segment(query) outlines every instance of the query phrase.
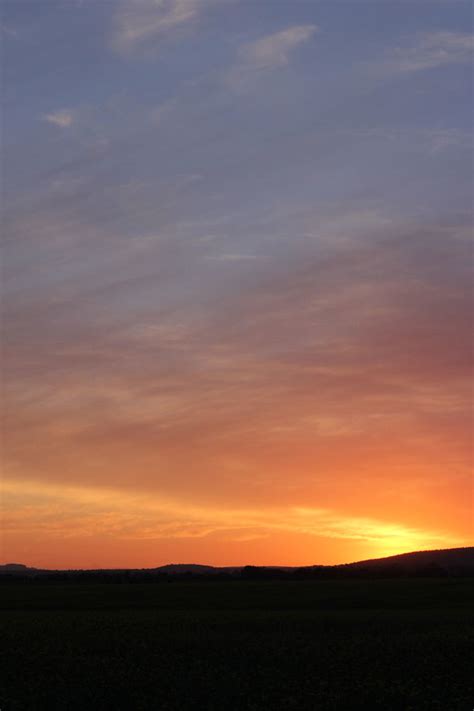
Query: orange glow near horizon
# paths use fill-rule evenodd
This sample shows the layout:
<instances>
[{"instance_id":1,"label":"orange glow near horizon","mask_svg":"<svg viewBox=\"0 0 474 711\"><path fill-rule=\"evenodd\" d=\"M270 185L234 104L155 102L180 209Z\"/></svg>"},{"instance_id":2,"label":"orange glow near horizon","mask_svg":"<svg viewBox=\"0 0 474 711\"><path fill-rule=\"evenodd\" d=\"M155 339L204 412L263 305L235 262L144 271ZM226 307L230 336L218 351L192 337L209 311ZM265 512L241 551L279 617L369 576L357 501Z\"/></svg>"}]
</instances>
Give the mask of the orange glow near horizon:
<instances>
[{"instance_id":1,"label":"orange glow near horizon","mask_svg":"<svg viewBox=\"0 0 474 711\"><path fill-rule=\"evenodd\" d=\"M3 520L4 549L12 553L5 562L25 562L32 567L71 568L153 567L170 562L198 562L216 565L295 565L332 564L419 550L467 545L470 540L443 531L422 529L365 517L356 517L326 509L296 506L254 509L188 505L150 494L146 496L112 490L76 487L60 487L23 482L4 485L3 497L9 509Z\"/></svg>"},{"instance_id":2,"label":"orange glow near horizon","mask_svg":"<svg viewBox=\"0 0 474 711\"><path fill-rule=\"evenodd\" d=\"M457 412L459 394L451 385L449 394L419 388L411 381L393 388L385 382L375 393L355 383L356 374L333 375L303 368L291 377L312 379L321 394L316 404L303 391L289 395L296 384L285 383L285 409L279 404L283 373L241 361L236 350L228 361L221 348L220 364L213 363L212 383L172 382L173 397L159 399L137 384L135 374L130 374L129 391L113 387L114 374L101 373L101 381L90 385L71 375L63 384L55 377L56 391L45 400L38 384L38 396L28 398L27 411L13 402L9 410L8 437L9 471L3 480L2 559L36 567L59 568L151 567L172 562L193 562L220 565L305 565L347 562L422 549L468 546L472 541L472 509L468 438L450 427L443 431L447 411ZM409 387L412 412L403 410ZM354 401L345 401L350 386ZM328 393L323 389L336 378ZM339 392L340 377L345 387Z\"/></svg>"}]
</instances>

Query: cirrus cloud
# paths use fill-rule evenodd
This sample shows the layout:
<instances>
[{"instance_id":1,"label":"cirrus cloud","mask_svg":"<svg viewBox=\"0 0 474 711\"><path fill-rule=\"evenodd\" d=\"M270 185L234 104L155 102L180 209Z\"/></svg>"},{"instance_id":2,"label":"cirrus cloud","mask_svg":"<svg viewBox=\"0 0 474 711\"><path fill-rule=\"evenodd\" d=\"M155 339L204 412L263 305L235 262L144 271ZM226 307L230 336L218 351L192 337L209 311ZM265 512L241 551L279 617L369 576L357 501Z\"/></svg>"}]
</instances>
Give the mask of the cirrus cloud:
<instances>
[{"instance_id":1,"label":"cirrus cloud","mask_svg":"<svg viewBox=\"0 0 474 711\"><path fill-rule=\"evenodd\" d=\"M61 109L50 113L43 116L43 119L49 123L54 125L60 128L68 128L74 123L75 119L75 115L73 111L69 109Z\"/></svg>"},{"instance_id":2,"label":"cirrus cloud","mask_svg":"<svg viewBox=\"0 0 474 711\"><path fill-rule=\"evenodd\" d=\"M474 35L470 33L465 33L449 31L422 33L413 44L403 47L397 47L390 52L386 62L382 63L380 70L385 73L409 73L421 71L451 64L457 64L471 61L474 47Z\"/></svg>"},{"instance_id":3,"label":"cirrus cloud","mask_svg":"<svg viewBox=\"0 0 474 711\"><path fill-rule=\"evenodd\" d=\"M128 52L148 44L157 40L169 33L197 19L200 14L209 6L215 3L215 0L126 0L121 2L113 20L112 47L119 52Z\"/></svg>"},{"instance_id":4,"label":"cirrus cloud","mask_svg":"<svg viewBox=\"0 0 474 711\"><path fill-rule=\"evenodd\" d=\"M295 25L275 33L264 36L254 41L246 43L239 49L237 62L228 73L227 77L230 84L238 85L245 81L249 76L268 71L287 65L290 53L299 46L307 42L319 29L315 24Z\"/></svg>"}]
</instances>

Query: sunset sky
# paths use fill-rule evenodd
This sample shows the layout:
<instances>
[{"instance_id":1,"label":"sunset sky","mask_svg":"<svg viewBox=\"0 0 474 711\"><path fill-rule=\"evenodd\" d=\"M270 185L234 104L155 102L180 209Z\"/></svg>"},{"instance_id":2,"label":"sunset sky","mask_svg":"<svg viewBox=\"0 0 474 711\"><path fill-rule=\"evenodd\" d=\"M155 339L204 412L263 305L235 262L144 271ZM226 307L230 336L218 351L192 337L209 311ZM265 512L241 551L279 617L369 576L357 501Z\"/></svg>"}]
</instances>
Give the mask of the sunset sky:
<instances>
[{"instance_id":1,"label":"sunset sky","mask_svg":"<svg viewBox=\"0 0 474 711\"><path fill-rule=\"evenodd\" d=\"M1 30L3 61L3 169L4 219L2 380L4 388L2 561L41 567L149 567L172 562L224 565L338 563L414 550L472 545L472 297L472 2L447 0L4 0Z\"/></svg>"}]
</instances>

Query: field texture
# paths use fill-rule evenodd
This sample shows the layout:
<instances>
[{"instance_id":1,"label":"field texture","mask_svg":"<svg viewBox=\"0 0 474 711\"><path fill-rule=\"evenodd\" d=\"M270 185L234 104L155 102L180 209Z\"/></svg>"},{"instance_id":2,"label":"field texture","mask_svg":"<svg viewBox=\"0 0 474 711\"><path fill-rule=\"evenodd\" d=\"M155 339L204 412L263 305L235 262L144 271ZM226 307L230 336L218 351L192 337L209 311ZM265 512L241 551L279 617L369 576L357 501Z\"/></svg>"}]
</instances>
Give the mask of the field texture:
<instances>
[{"instance_id":1,"label":"field texture","mask_svg":"<svg viewBox=\"0 0 474 711\"><path fill-rule=\"evenodd\" d=\"M474 706L474 642L473 579L413 579L407 580L284 582L176 582L165 584L2 585L1 592L2 618L0 711L148 710L153 711L304 711L356 709L470 711Z\"/></svg>"}]
</instances>

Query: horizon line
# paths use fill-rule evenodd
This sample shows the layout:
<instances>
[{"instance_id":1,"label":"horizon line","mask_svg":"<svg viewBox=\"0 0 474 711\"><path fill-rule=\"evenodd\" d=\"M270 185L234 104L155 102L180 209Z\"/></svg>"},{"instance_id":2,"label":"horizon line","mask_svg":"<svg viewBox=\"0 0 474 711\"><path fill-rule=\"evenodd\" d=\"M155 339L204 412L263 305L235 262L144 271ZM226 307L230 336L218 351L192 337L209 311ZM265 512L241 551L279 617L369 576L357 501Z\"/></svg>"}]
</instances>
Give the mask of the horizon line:
<instances>
[{"instance_id":1,"label":"horizon line","mask_svg":"<svg viewBox=\"0 0 474 711\"><path fill-rule=\"evenodd\" d=\"M451 548L431 549L425 549L399 553L391 555L352 561L343 563L325 564L320 564L316 563L305 565L268 564L258 565L249 563L232 565L215 565L204 563L179 563L171 562L149 567L114 567L110 568L100 567L89 568L85 567L79 568L47 568L15 562L4 563L0 563L0 568L4 568L10 566L20 566L30 570L43 570L52 572L87 571L134 571L157 570L171 566L182 567L190 566L217 569L241 569L246 567L265 568L294 569L318 567L329 568L386 560L420 554L427 553L448 552L474 549L474 544L470 546L460 546Z\"/></svg>"}]
</instances>

